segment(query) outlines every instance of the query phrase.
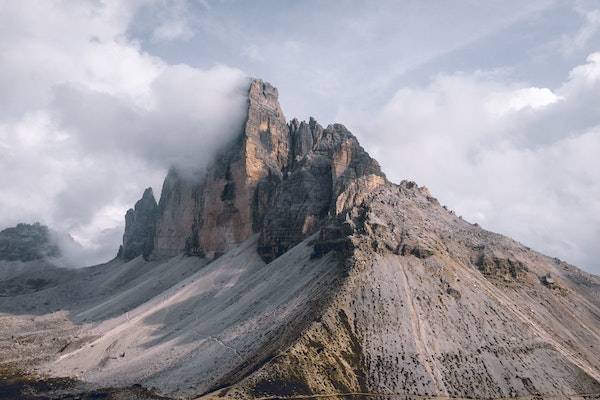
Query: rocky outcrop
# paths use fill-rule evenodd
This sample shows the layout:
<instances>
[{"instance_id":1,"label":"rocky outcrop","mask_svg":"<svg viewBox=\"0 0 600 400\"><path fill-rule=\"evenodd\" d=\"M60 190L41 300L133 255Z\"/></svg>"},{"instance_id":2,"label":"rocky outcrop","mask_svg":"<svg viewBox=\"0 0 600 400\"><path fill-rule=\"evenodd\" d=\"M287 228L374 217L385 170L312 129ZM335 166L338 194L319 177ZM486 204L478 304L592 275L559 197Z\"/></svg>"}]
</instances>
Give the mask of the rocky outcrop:
<instances>
[{"instance_id":1,"label":"rocky outcrop","mask_svg":"<svg viewBox=\"0 0 600 400\"><path fill-rule=\"evenodd\" d=\"M260 233L259 253L265 261L271 261L307 236L315 232L327 217L336 213L338 195L346 190L358 177L371 176L371 187L386 180L378 165L364 150L353 135L342 125L336 124L323 128L312 118L306 123L294 119L288 125L279 104L277 89L261 80L252 80L249 87L247 118L240 135L225 147L202 174L193 176L172 169L165 180L160 199L153 254L157 257L170 256L183 252L188 254L214 258L250 237L254 233Z\"/></svg>"},{"instance_id":2,"label":"rocky outcrop","mask_svg":"<svg viewBox=\"0 0 600 400\"><path fill-rule=\"evenodd\" d=\"M14 227L4 229L0 233L0 260L17 261L31 261L48 257L56 257L60 256L60 250L53 236L48 227L37 223L31 224L21 223Z\"/></svg>"},{"instance_id":3,"label":"rocky outcrop","mask_svg":"<svg viewBox=\"0 0 600 400\"><path fill-rule=\"evenodd\" d=\"M346 276L334 290L335 295L313 318L313 323L263 367L236 384L205 397L240 399L305 397L445 398L503 399L508 398L597 398L600 394L600 339L594 330L600 325L600 279L541 255L505 237L484 230L463 220L441 206L426 190L411 182L398 184L384 183L367 192L351 187L338 197L343 207L323 225L313 241L312 259L335 256ZM562 290L550 290L547 281L539 276L560 276ZM367 179L357 179L356 184L365 185Z\"/></svg>"},{"instance_id":4,"label":"rocky outcrop","mask_svg":"<svg viewBox=\"0 0 600 400\"><path fill-rule=\"evenodd\" d=\"M377 162L371 158L354 137L343 125L335 124L323 129L312 117L308 123L294 120L289 124L291 147L288 165L284 172L283 180L277 189L274 204L266 215L260 238L259 252L265 261L270 261L284 253L289 248L317 230L327 218L337 214L337 197L359 178L368 176L380 183L386 182Z\"/></svg>"},{"instance_id":5,"label":"rocky outcrop","mask_svg":"<svg viewBox=\"0 0 600 400\"><path fill-rule=\"evenodd\" d=\"M197 199L197 195L199 191L199 183L194 179L180 173L172 167L168 173L163 183L160 200L158 204L158 211L154 241L154 248L153 255L159 257L174 256L184 251L189 245L193 227L197 218L197 212L198 208Z\"/></svg>"},{"instance_id":6,"label":"rocky outcrop","mask_svg":"<svg viewBox=\"0 0 600 400\"><path fill-rule=\"evenodd\" d=\"M279 105L277 89L261 80L253 80L249 87L247 118L239 136L223 150L200 177L190 178L172 169L165 181L159 204L159 215L155 245L155 256L170 256L184 251L190 254L206 256L211 258L221 254L247 238L258 229L271 202L273 190L269 183L275 184L281 180L282 171L287 162L289 142L289 134L284 115Z\"/></svg>"},{"instance_id":7,"label":"rocky outcrop","mask_svg":"<svg viewBox=\"0 0 600 400\"><path fill-rule=\"evenodd\" d=\"M130 260L141 255L146 259L151 254L154 245L155 229L158 207L151 188L147 188L144 192L142 198L136 202L135 207L127 211L125 218L125 231L123 237L123 244L120 249L118 256L126 260Z\"/></svg>"}]
</instances>

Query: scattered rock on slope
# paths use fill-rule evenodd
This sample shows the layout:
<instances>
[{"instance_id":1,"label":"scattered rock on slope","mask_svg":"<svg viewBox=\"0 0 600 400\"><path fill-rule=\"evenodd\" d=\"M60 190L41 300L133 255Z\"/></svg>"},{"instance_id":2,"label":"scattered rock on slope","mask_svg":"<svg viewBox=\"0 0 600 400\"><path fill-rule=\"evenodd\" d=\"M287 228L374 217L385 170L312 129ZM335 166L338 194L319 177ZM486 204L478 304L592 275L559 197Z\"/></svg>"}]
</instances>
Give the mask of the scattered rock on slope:
<instances>
[{"instance_id":1,"label":"scattered rock on slope","mask_svg":"<svg viewBox=\"0 0 600 400\"><path fill-rule=\"evenodd\" d=\"M464 398L501 399L513 397L554 398L600 397L600 338L597 333L600 323L600 279L537 253L503 236L488 232L457 217L446 210L424 190L410 181L399 185L385 183L348 203L322 228L314 246L316 258L335 251L346 271L346 277L336 289L333 297L289 348L284 349L268 364L235 385L207 396L242 399L326 395L338 398L354 393L410 398ZM549 272L569 282L569 289L562 292L547 290L538 277ZM587 277L585 286L580 284L582 274ZM484 262L480 257L482 249L486 249ZM510 281L496 278L507 275Z\"/></svg>"}]
</instances>

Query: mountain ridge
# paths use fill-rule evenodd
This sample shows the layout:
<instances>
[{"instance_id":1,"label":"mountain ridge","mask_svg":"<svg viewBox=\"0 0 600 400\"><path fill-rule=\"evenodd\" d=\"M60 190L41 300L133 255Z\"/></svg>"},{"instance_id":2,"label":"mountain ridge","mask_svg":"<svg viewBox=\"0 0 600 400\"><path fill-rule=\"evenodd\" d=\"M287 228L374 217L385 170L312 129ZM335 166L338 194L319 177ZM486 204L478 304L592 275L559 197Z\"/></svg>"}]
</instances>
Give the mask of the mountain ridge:
<instances>
[{"instance_id":1,"label":"mountain ridge","mask_svg":"<svg viewBox=\"0 0 600 400\"><path fill-rule=\"evenodd\" d=\"M187 177L172 167L165 179L154 223L156 227L153 234L147 229L140 232L138 241L151 240L153 250L143 255L157 257L174 255L184 251L188 254L214 257L247 239L251 234L261 232L259 251L265 260L271 260L281 254L308 234L314 233L324 218L335 210L335 199L354 178L364 175L376 175L386 179L378 164L360 145L355 137L342 124L333 124L323 129L311 116L309 123L295 119L287 123L278 101L278 91L270 84L257 79L251 79L248 91L248 112L241 135L220 151L205 171L193 177ZM135 238L133 224L126 224L124 237ZM139 247L130 251L129 259L144 252Z\"/></svg>"},{"instance_id":2,"label":"mountain ridge","mask_svg":"<svg viewBox=\"0 0 600 400\"><path fill-rule=\"evenodd\" d=\"M560 260L542 255L513 240L469 223L442 206L426 189L413 182L392 183L344 125L333 124L323 128L315 120L286 122L277 100L277 89L263 81L250 81L248 116L240 133L195 182L172 168L166 178L158 205L149 190L128 214L121 255L105 265L82 269L74 273L58 269L43 269L52 284L34 292L14 292L0 302L2 365L6 363L50 376L69 376L81 382L77 389L139 385L176 398L364 398L600 398L600 279ZM40 266L8 266L0 272L0 288L26 278L28 271L40 271ZM11 336L25 337L15 350Z\"/></svg>"}]
</instances>

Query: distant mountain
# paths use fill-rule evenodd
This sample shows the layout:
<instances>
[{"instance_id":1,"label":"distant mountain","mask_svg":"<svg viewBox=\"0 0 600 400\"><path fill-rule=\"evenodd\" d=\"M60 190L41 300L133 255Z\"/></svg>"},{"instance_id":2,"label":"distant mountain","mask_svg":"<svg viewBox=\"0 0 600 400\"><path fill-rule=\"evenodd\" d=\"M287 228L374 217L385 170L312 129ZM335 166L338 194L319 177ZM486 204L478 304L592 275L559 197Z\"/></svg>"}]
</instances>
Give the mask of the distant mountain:
<instances>
[{"instance_id":1,"label":"distant mountain","mask_svg":"<svg viewBox=\"0 0 600 400\"><path fill-rule=\"evenodd\" d=\"M31 224L21 223L14 227L6 228L0 232L0 260L15 261L30 261L48 257L58 257L60 254L60 250L51 233L48 227L37 223Z\"/></svg>"},{"instance_id":2,"label":"distant mountain","mask_svg":"<svg viewBox=\"0 0 600 400\"><path fill-rule=\"evenodd\" d=\"M157 398L158 394L178 398L284 399L299 398L392 398L413 399L600 398L600 278L463 220L438 202L427 189L412 182L389 183L378 164L342 124L323 127L314 120L287 122L279 105L277 89L265 82L253 79L249 87L247 119L238 137L223 148L201 177L173 169L166 176L158 205L149 189L127 214L123 244L118 257L107 264L73 271L45 269L46 279L57 284L32 293L6 289L0 303L0 364L50 377L70 376L68 388L30 389L42 396L84 396L93 388L103 387L123 397L142 387L156 392L136 393L137 398ZM0 285L15 287L32 273L17 268L0 273Z\"/></svg>"}]
</instances>

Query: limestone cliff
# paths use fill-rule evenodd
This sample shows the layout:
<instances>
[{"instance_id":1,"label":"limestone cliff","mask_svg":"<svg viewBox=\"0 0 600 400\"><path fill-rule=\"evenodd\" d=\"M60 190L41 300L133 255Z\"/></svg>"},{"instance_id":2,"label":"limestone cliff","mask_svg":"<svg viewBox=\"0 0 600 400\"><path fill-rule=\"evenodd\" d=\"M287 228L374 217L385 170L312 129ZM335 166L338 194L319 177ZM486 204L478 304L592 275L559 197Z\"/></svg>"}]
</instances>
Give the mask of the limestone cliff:
<instances>
[{"instance_id":1,"label":"limestone cliff","mask_svg":"<svg viewBox=\"0 0 600 400\"><path fill-rule=\"evenodd\" d=\"M227 251L255 233L260 233L259 254L269 262L306 236L315 232L326 217L336 210L336 198L358 177L372 175L385 179L376 161L369 157L353 135L342 125L336 124L323 128L312 117L308 123L293 119L288 125L279 104L277 89L261 80L252 80L248 90L248 114L240 135L223 149L205 171L193 177L171 168L164 182L159 206L153 254L158 257L172 256L182 252L213 258Z\"/></svg>"},{"instance_id":2,"label":"limestone cliff","mask_svg":"<svg viewBox=\"0 0 600 400\"><path fill-rule=\"evenodd\" d=\"M266 82L252 80L248 90L248 114L239 136L219 153L213 162L201 176L194 178L184 176L173 169L165 180L159 205L159 216L155 241L155 256L168 256L183 252L211 257L220 254L249 237L256 228L255 221L262 219L270 202L256 198L257 187L262 180L281 179L282 169L287 163L289 141L287 124L278 102L278 90Z\"/></svg>"},{"instance_id":3,"label":"limestone cliff","mask_svg":"<svg viewBox=\"0 0 600 400\"><path fill-rule=\"evenodd\" d=\"M275 201L266 216L261 232L259 251L264 260L269 261L283 254L286 250L317 230L327 217L336 214L336 200L339 194L359 177L368 176L378 177L382 184L385 180L377 162L370 157L359 144L355 137L341 124L333 124L324 129L312 118L308 123L294 120L289 124L291 147L289 162L284 172L284 179L276 189Z\"/></svg>"}]
</instances>

